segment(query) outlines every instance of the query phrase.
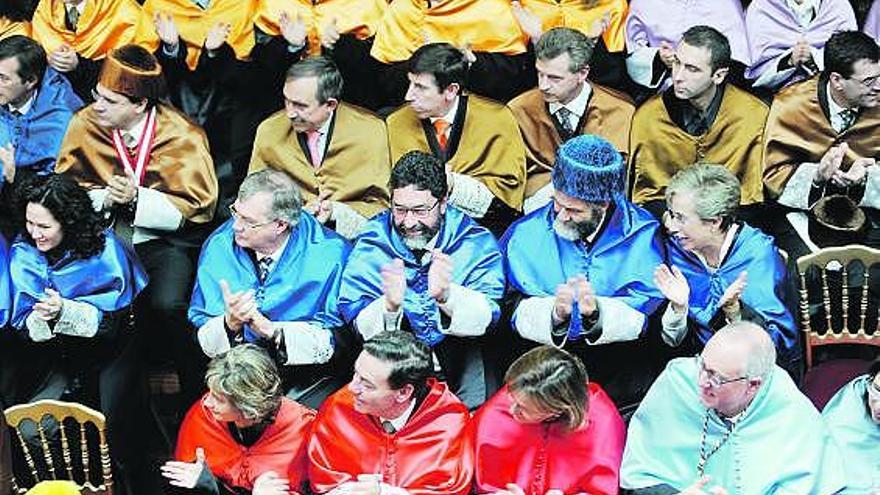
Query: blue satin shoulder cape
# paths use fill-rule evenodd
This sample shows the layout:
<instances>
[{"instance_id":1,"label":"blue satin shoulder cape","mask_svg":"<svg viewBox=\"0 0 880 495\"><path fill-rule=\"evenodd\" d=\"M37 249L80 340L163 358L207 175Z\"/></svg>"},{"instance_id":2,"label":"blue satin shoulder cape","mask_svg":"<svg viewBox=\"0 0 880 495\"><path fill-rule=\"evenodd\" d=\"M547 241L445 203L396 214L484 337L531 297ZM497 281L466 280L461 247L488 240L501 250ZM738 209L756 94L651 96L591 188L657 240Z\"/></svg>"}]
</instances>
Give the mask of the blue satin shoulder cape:
<instances>
[{"instance_id":1,"label":"blue satin shoulder cape","mask_svg":"<svg viewBox=\"0 0 880 495\"><path fill-rule=\"evenodd\" d=\"M428 292L428 272L430 265L421 266L413 254L393 227L390 211L386 211L373 218L358 237L344 274L340 297L340 308L346 321L353 321L363 309L383 295L381 273L381 268L396 258L403 259L407 284L403 307L403 311L416 337L432 346L443 340L444 336L440 331L440 309ZM492 306L493 322L501 315L498 303L504 292L504 275L502 259L494 236L461 211L451 206L447 206L443 224L439 232L435 248L450 256L453 264L452 282L485 295Z\"/></svg>"},{"instance_id":2,"label":"blue satin shoulder cape","mask_svg":"<svg viewBox=\"0 0 880 495\"><path fill-rule=\"evenodd\" d=\"M247 251L234 242L233 219L228 220L210 235L204 244L200 256L195 284L188 313L189 320L198 329L210 319L226 312L219 281L226 280L232 292L253 290L259 311L272 321L301 321L315 324L323 328L335 328L343 325L337 307L340 278L351 247L341 236L325 228L307 212L302 212L299 222L292 231L282 254L264 282L260 284L256 266ZM257 334L245 325L244 336L249 343L260 339Z\"/></svg>"},{"instance_id":3,"label":"blue satin shoulder cape","mask_svg":"<svg viewBox=\"0 0 880 495\"><path fill-rule=\"evenodd\" d=\"M727 440L708 460L705 467L705 474L711 476L710 486L721 485L732 495L761 495L782 494L827 495L836 493L844 487L842 458L819 413L782 368L775 366L769 378L762 386ZM698 369L695 358L679 358L671 361L652 386L630 422L621 470L621 488L638 489L664 484L681 491L698 480L697 467L700 457L702 427L707 410L700 401L697 380ZM715 413L711 411L707 429L706 448L709 452L721 440L726 428Z\"/></svg>"},{"instance_id":4,"label":"blue satin shoulder cape","mask_svg":"<svg viewBox=\"0 0 880 495\"><path fill-rule=\"evenodd\" d=\"M66 77L50 67L46 72L33 104L26 114L16 118L11 114L6 106L0 106L0 147L12 143L15 147L15 162L17 167L31 168L39 174L47 174L53 170L62 141L73 114L82 107L83 103L73 90ZM0 185L4 180L0 176Z\"/></svg>"},{"instance_id":5,"label":"blue satin shoulder cape","mask_svg":"<svg viewBox=\"0 0 880 495\"><path fill-rule=\"evenodd\" d=\"M508 290L519 292L527 297L547 297L555 295L556 286L577 275L587 276L597 296L614 297L649 317L663 301L663 297L652 281L655 267L663 262L662 242L658 234L659 224L647 211L624 200L615 201L614 212L589 251L582 242L570 241L557 235L553 228L555 213L551 202L514 223L500 240L508 277Z\"/></svg>"},{"instance_id":6,"label":"blue satin shoulder cape","mask_svg":"<svg viewBox=\"0 0 880 495\"><path fill-rule=\"evenodd\" d=\"M847 490L842 493L849 495L862 495L880 489L880 425L873 422L868 410L866 395L870 380L868 375L863 375L850 382L837 392L825 407L822 413L834 440L841 451L845 461L845 470L847 478Z\"/></svg>"},{"instance_id":7,"label":"blue satin shoulder cape","mask_svg":"<svg viewBox=\"0 0 880 495\"><path fill-rule=\"evenodd\" d=\"M8 323L11 312L12 305L11 298L11 290L9 266L9 251L6 239L0 234L0 329Z\"/></svg>"},{"instance_id":8,"label":"blue satin shoulder cape","mask_svg":"<svg viewBox=\"0 0 880 495\"><path fill-rule=\"evenodd\" d=\"M20 236L10 250L10 269L13 292L13 308L12 323L15 328L23 328L34 304L44 297L45 289L51 288L59 292L62 298L88 303L102 312L112 312L130 306L147 284L147 276L132 250L115 236L112 231L106 230L105 235L105 245L101 254L85 259L71 259L67 256L50 266L42 253Z\"/></svg>"},{"instance_id":9,"label":"blue satin shoulder cape","mask_svg":"<svg viewBox=\"0 0 880 495\"><path fill-rule=\"evenodd\" d=\"M784 294L787 274L785 266L771 238L760 231L746 224L742 224L728 253L715 272L710 273L694 254L683 249L675 239L667 240L667 250L670 263L678 267L687 279L690 288L689 307L689 317L697 324L699 341L704 345L714 333L710 327L710 322L719 310L718 302L726 289L745 270L748 274L747 285L742 296L742 302L758 314L764 321L763 325L773 339L780 353L791 354L798 344L797 328L793 316L784 303Z\"/></svg>"}]
</instances>

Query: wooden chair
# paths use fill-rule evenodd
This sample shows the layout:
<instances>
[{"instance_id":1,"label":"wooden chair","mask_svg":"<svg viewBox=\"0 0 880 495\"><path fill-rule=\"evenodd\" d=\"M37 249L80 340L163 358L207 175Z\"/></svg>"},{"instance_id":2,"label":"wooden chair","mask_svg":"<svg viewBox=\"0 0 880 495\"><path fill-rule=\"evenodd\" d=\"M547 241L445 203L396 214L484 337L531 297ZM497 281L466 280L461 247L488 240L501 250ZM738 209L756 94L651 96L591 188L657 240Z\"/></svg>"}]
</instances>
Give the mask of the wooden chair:
<instances>
[{"instance_id":1,"label":"wooden chair","mask_svg":"<svg viewBox=\"0 0 880 495\"><path fill-rule=\"evenodd\" d=\"M31 475L33 485L44 479L68 479L74 481L84 493L112 494L113 484L109 451L105 435L105 418L103 414L80 404L49 400L40 400L33 403L13 406L4 411L8 424L14 429L28 469ZM66 477L59 477L60 466L56 466L49 439L42 420L47 417L54 419L59 433L61 451ZM92 423L97 431L98 451L100 455L101 483L95 486L92 479L89 438L86 423ZM68 427L72 419L78 426L80 461L76 467L69 440ZM39 438L41 453L32 452L33 446L29 446L21 426L26 424L34 424ZM19 479L13 479L14 494L24 494L26 490ZM41 455L44 466L43 472L50 477L44 478L37 464L37 455Z\"/></svg>"}]
</instances>

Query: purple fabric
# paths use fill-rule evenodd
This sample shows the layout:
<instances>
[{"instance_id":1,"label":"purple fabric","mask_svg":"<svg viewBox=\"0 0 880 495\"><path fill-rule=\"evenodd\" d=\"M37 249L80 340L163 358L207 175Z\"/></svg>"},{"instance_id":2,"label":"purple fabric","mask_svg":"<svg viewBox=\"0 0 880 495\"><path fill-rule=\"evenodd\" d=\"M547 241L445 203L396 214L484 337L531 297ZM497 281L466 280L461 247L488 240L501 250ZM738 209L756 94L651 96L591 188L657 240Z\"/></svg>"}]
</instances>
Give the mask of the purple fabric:
<instances>
[{"instance_id":1,"label":"purple fabric","mask_svg":"<svg viewBox=\"0 0 880 495\"><path fill-rule=\"evenodd\" d=\"M627 48L630 53L640 47L659 47L662 41L666 41L675 46L688 28L697 25L707 25L715 28L727 37L731 46L732 57L748 66L749 56L743 12L740 0L632 0L625 27Z\"/></svg>"},{"instance_id":2,"label":"purple fabric","mask_svg":"<svg viewBox=\"0 0 880 495\"><path fill-rule=\"evenodd\" d=\"M876 40L880 37L880 0L875 0L866 18L864 28L864 32Z\"/></svg>"},{"instance_id":3,"label":"purple fabric","mask_svg":"<svg viewBox=\"0 0 880 495\"><path fill-rule=\"evenodd\" d=\"M838 31L857 29L855 15L849 0L821 0L818 13L812 23L806 28L801 27L794 13L787 4L786 0L753 0L746 13L746 25L752 64L746 72L746 78L757 79L774 61L778 56L791 49L799 39L804 38L816 49L822 49L830 36ZM786 83L797 81L793 78Z\"/></svg>"}]
</instances>

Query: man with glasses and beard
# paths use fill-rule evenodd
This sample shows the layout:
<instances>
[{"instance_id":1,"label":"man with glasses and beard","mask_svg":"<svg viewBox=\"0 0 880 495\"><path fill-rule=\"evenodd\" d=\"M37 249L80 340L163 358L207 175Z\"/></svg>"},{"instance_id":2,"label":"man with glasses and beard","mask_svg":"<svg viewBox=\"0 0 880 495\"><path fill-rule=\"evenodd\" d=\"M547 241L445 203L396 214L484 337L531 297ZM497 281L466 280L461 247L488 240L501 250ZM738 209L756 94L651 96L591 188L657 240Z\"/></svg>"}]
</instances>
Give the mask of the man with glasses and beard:
<instances>
[{"instance_id":1,"label":"man with glasses and beard","mask_svg":"<svg viewBox=\"0 0 880 495\"><path fill-rule=\"evenodd\" d=\"M436 364L452 389L471 410L486 400L489 387L479 339L500 316L499 302L504 292L504 277L501 255L493 235L448 202L448 187L443 163L431 154L413 150L400 158L390 174L391 210L374 217L366 226L355 244L344 272L338 306L346 321L352 321L362 337L367 340L384 331L409 331L432 348Z\"/></svg>"},{"instance_id":2,"label":"man with glasses and beard","mask_svg":"<svg viewBox=\"0 0 880 495\"><path fill-rule=\"evenodd\" d=\"M506 262L513 330L528 341L566 347L584 360L591 376L605 387L618 405L625 405L642 394L653 376L646 358L657 354L646 349L647 339L640 339L648 325L648 319L661 303L663 297L654 286L649 263L660 262L663 258L657 223L649 213L625 199L625 167L623 158L612 144L593 134L570 139L559 149L552 173L553 201L513 224L500 243ZM637 354L646 356L644 360L632 358ZM623 358L630 365L621 367Z\"/></svg>"}]
</instances>

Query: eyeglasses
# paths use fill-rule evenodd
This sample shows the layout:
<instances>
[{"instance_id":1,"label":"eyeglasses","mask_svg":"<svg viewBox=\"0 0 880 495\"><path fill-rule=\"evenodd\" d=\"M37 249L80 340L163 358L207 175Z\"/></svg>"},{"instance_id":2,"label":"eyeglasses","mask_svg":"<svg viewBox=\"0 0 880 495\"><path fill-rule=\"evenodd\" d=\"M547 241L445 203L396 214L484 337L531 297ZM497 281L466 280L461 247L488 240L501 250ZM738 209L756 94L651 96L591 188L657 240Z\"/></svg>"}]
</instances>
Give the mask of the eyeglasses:
<instances>
[{"instance_id":1,"label":"eyeglasses","mask_svg":"<svg viewBox=\"0 0 880 495\"><path fill-rule=\"evenodd\" d=\"M392 205L392 212L394 216L401 218L405 218L408 214L412 214L416 218L426 218L439 204L440 200L437 200L432 207L427 207L425 206L413 208L408 208L397 205Z\"/></svg>"},{"instance_id":2,"label":"eyeglasses","mask_svg":"<svg viewBox=\"0 0 880 495\"><path fill-rule=\"evenodd\" d=\"M113 101L102 95L94 88L91 91L91 95L94 101L99 102L99 101L109 105L116 105L123 102L121 101Z\"/></svg>"},{"instance_id":3,"label":"eyeglasses","mask_svg":"<svg viewBox=\"0 0 880 495\"><path fill-rule=\"evenodd\" d=\"M862 79L858 79L852 76L849 78L857 82L863 86L867 88L871 88L875 87L880 79L880 75L876 75Z\"/></svg>"},{"instance_id":4,"label":"eyeglasses","mask_svg":"<svg viewBox=\"0 0 880 495\"><path fill-rule=\"evenodd\" d=\"M700 379L704 379L712 388L719 388L727 384L748 379L748 376L743 376L735 378L726 378L717 372L706 367L701 355L697 355L695 358L697 362L698 371Z\"/></svg>"},{"instance_id":5,"label":"eyeglasses","mask_svg":"<svg viewBox=\"0 0 880 495\"><path fill-rule=\"evenodd\" d=\"M237 210L234 204L229 206L229 211L232 218L236 221L240 221L246 228L251 229L256 229L266 225L268 225L276 221L275 219L262 222L254 222L244 219L241 215Z\"/></svg>"}]
</instances>

